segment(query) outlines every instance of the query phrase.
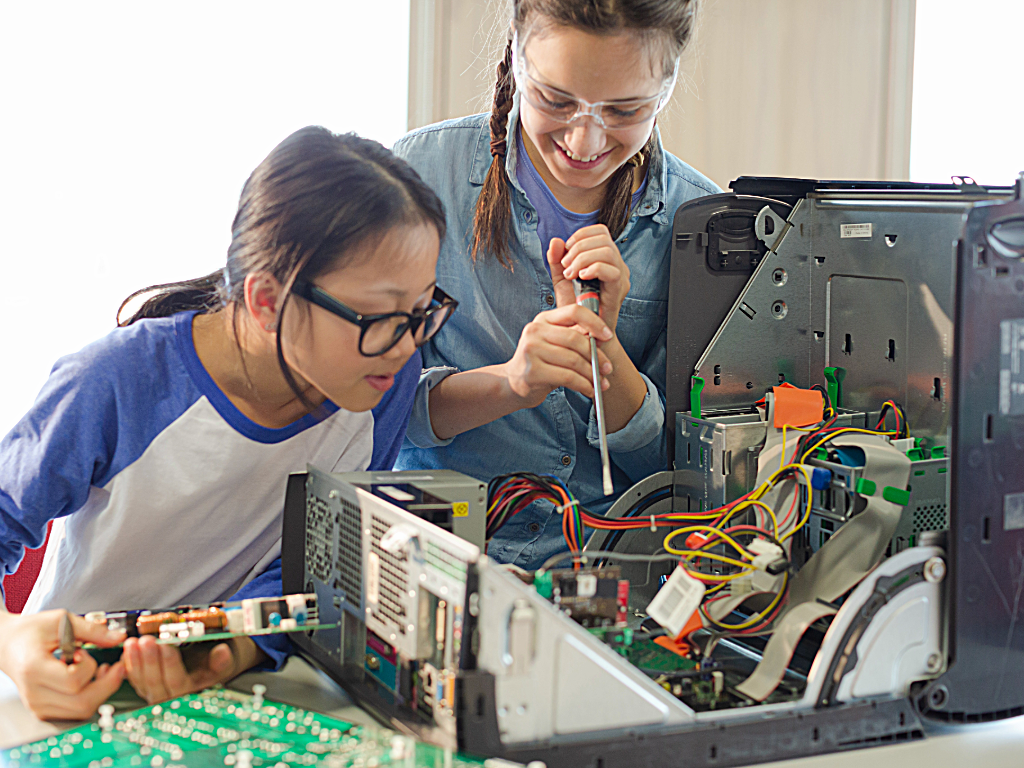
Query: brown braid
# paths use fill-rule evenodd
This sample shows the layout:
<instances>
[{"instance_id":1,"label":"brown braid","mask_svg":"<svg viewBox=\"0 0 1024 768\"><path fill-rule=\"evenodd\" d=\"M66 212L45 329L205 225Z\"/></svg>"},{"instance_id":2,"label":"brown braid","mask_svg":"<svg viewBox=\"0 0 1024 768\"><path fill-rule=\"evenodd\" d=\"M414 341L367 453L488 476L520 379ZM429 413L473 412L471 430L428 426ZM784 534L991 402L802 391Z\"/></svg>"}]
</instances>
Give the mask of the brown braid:
<instances>
[{"instance_id":1,"label":"brown braid","mask_svg":"<svg viewBox=\"0 0 1024 768\"><path fill-rule=\"evenodd\" d=\"M628 221L632 201L634 174L634 169L643 165L652 155L656 142L653 129L651 135L642 149L614 172L607 185L604 200L598 216L598 223L606 224L613 240L618 238L625 228Z\"/></svg>"},{"instance_id":2,"label":"brown braid","mask_svg":"<svg viewBox=\"0 0 1024 768\"><path fill-rule=\"evenodd\" d=\"M510 243L511 231L511 200L505 173L505 157L507 150L507 133L508 115L512 108L515 86L511 71L512 65L512 41L510 37L507 44L505 54L497 68L497 77L490 120L491 151L492 161L476 205L473 230L472 260L476 261L481 251L493 253L502 265L512 268Z\"/></svg>"}]
</instances>

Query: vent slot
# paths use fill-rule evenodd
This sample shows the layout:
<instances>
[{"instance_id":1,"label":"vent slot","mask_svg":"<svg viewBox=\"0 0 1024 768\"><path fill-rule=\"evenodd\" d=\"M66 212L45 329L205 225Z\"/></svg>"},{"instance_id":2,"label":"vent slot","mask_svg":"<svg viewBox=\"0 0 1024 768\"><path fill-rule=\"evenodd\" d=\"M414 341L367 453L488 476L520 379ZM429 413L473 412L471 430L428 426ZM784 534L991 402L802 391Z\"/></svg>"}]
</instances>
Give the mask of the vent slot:
<instances>
[{"instance_id":1,"label":"vent slot","mask_svg":"<svg viewBox=\"0 0 1024 768\"><path fill-rule=\"evenodd\" d=\"M328 583L334 568L333 546L334 532L334 518L327 503L317 496L307 496L305 553L306 557L306 568L309 574L322 582Z\"/></svg>"},{"instance_id":2,"label":"vent slot","mask_svg":"<svg viewBox=\"0 0 1024 768\"><path fill-rule=\"evenodd\" d=\"M343 590L350 603L360 605L362 597L362 576L361 513L358 507L346 499L341 498L342 511L336 515L335 519L338 529L336 566L339 574L335 587Z\"/></svg>"},{"instance_id":3,"label":"vent slot","mask_svg":"<svg viewBox=\"0 0 1024 768\"><path fill-rule=\"evenodd\" d=\"M380 557L380 580L377 607L373 609L373 616L379 621L387 624L400 634L406 634L407 614L403 599L408 582L407 556L404 552L399 555L384 550L380 545L380 541L390 528L390 524L375 515L371 515L371 528L370 549Z\"/></svg>"}]
</instances>

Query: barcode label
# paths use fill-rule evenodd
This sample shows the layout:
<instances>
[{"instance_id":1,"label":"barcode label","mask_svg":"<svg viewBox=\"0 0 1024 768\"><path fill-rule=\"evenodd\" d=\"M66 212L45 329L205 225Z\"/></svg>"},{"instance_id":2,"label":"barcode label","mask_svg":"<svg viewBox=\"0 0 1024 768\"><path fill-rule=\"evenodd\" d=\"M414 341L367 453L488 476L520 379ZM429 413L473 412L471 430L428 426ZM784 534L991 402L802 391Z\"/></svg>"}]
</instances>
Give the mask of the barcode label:
<instances>
[{"instance_id":1,"label":"barcode label","mask_svg":"<svg viewBox=\"0 0 1024 768\"><path fill-rule=\"evenodd\" d=\"M840 224L840 235L841 239L850 238L872 238L872 223L865 223L863 224Z\"/></svg>"},{"instance_id":2,"label":"barcode label","mask_svg":"<svg viewBox=\"0 0 1024 768\"><path fill-rule=\"evenodd\" d=\"M700 605L706 589L704 584L688 574L680 565L675 570L650 603L647 610L647 614L675 636L680 632Z\"/></svg>"}]
</instances>

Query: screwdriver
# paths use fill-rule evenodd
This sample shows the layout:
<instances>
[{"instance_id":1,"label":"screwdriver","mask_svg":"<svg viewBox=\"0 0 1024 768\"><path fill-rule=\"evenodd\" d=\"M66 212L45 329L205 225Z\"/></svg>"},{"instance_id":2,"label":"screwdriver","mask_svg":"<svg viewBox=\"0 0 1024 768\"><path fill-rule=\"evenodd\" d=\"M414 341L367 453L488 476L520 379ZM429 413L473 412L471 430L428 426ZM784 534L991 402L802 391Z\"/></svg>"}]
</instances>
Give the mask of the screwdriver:
<instances>
[{"instance_id":1,"label":"screwdriver","mask_svg":"<svg viewBox=\"0 0 1024 768\"><path fill-rule=\"evenodd\" d=\"M594 337L590 335L590 346L595 408L599 434L602 469L603 490L605 495L611 495L614 491L611 476L603 402L603 398L596 341ZM600 300L600 280L581 280L577 279L573 281L577 304L599 314Z\"/></svg>"}]
</instances>

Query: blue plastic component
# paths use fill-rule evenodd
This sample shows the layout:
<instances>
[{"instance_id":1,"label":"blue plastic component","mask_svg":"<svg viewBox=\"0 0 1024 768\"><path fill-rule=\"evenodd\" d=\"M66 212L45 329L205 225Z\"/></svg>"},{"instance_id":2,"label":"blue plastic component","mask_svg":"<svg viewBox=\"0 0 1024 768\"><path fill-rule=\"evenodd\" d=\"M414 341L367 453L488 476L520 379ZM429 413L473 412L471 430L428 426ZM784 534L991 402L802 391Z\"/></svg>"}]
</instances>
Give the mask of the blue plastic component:
<instances>
[{"instance_id":1,"label":"blue plastic component","mask_svg":"<svg viewBox=\"0 0 1024 768\"><path fill-rule=\"evenodd\" d=\"M272 612L268 618L268 622L271 627L279 627L281 623L281 615L276 612Z\"/></svg>"},{"instance_id":2,"label":"blue plastic component","mask_svg":"<svg viewBox=\"0 0 1024 768\"><path fill-rule=\"evenodd\" d=\"M812 469L811 478L811 485L813 489L822 490L829 488L832 480L832 474L830 470L818 467Z\"/></svg>"},{"instance_id":3,"label":"blue plastic component","mask_svg":"<svg viewBox=\"0 0 1024 768\"><path fill-rule=\"evenodd\" d=\"M834 448L839 463L845 466L858 467L863 467L865 464L865 455L863 449L855 446L837 446Z\"/></svg>"},{"instance_id":4,"label":"blue plastic component","mask_svg":"<svg viewBox=\"0 0 1024 768\"><path fill-rule=\"evenodd\" d=\"M307 621L307 612L300 610L294 613L293 617L298 625L305 625Z\"/></svg>"}]
</instances>

